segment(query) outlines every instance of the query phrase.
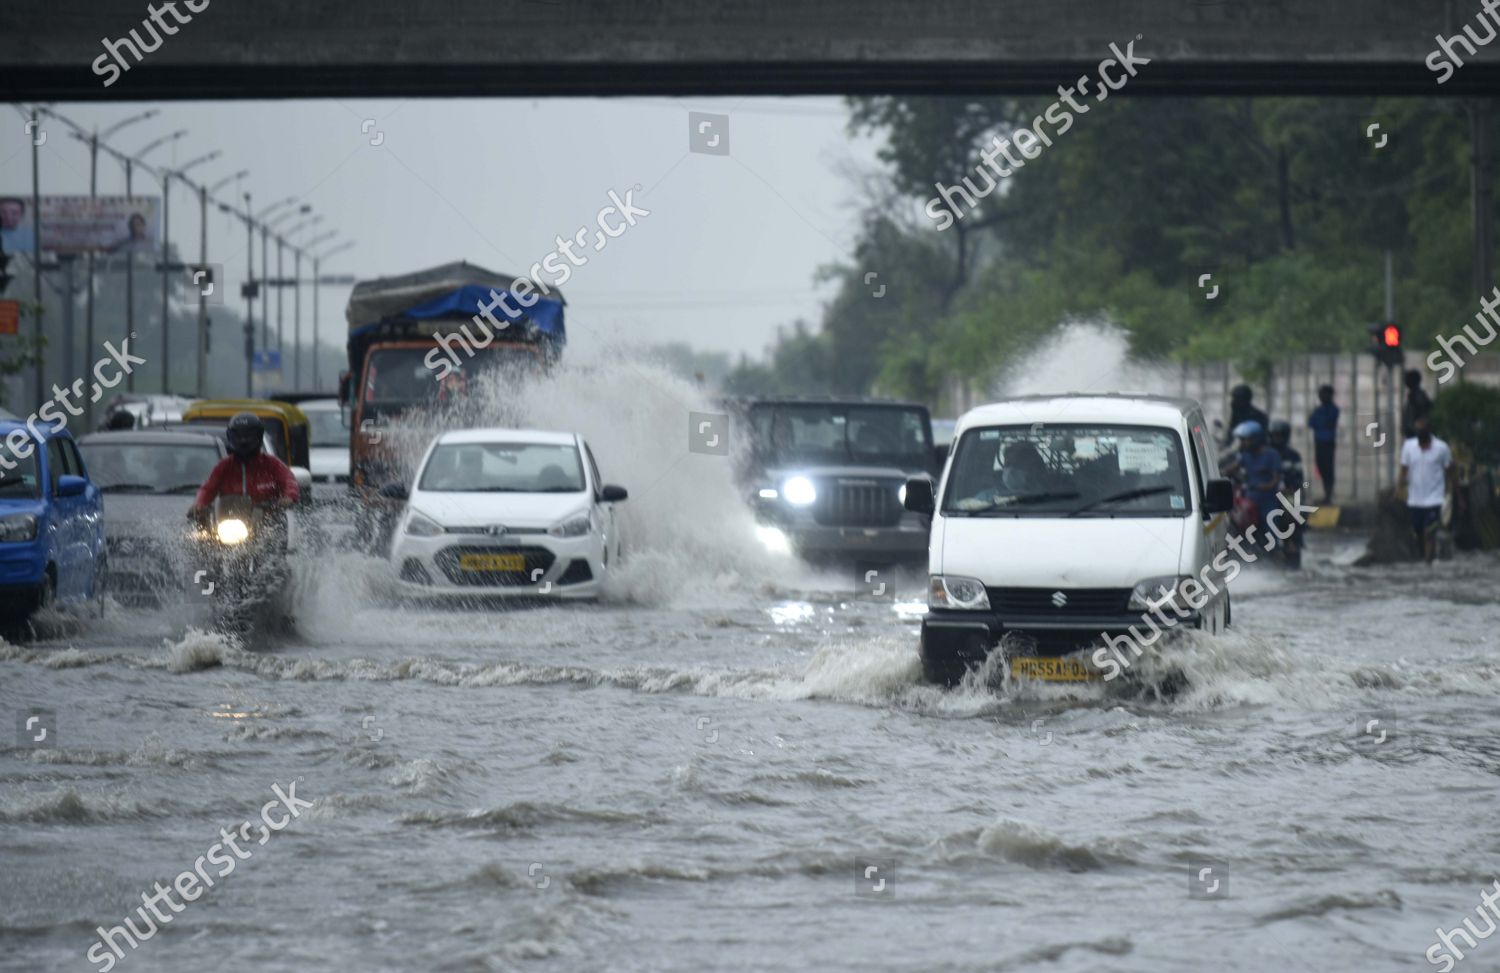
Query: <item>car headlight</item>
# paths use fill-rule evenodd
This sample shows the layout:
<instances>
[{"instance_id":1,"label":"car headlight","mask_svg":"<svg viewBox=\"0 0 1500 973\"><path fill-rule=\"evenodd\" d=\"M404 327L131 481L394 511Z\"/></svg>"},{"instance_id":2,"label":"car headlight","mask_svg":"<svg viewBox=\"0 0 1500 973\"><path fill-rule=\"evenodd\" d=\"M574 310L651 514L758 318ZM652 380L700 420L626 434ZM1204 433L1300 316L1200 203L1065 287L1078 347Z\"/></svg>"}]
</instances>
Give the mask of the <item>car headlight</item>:
<instances>
[{"instance_id":1,"label":"car headlight","mask_svg":"<svg viewBox=\"0 0 1500 973\"><path fill-rule=\"evenodd\" d=\"M548 528L547 534L556 537L576 537L588 534L592 526L591 519L589 513L583 513L567 519Z\"/></svg>"},{"instance_id":2,"label":"car headlight","mask_svg":"<svg viewBox=\"0 0 1500 973\"><path fill-rule=\"evenodd\" d=\"M18 542L34 540L37 535L37 518L30 514L19 514L0 517L0 542Z\"/></svg>"},{"instance_id":3,"label":"car headlight","mask_svg":"<svg viewBox=\"0 0 1500 973\"><path fill-rule=\"evenodd\" d=\"M815 502L817 495L816 488L807 477L797 476L786 481L782 488L782 495L788 503L798 506L806 506Z\"/></svg>"},{"instance_id":4,"label":"car headlight","mask_svg":"<svg viewBox=\"0 0 1500 973\"><path fill-rule=\"evenodd\" d=\"M988 610L990 606L985 586L977 579L967 577L934 575L930 577L929 596L929 607L968 610Z\"/></svg>"},{"instance_id":5,"label":"car headlight","mask_svg":"<svg viewBox=\"0 0 1500 973\"><path fill-rule=\"evenodd\" d=\"M1130 610L1141 611L1151 611L1158 605L1170 602L1177 597L1179 586L1183 581L1188 580L1188 576L1163 576L1143 580L1133 587L1128 605Z\"/></svg>"},{"instance_id":6,"label":"car headlight","mask_svg":"<svg viewBox=\"0 0 1500 973\"><path fill-rule=\"evenodd\" d=\"M404 530L409 536L420 537L428 537L437 536L444 533L444 528L432 519L412 509L409 514Z\"/></svg>"},{"instance_id":7,"label":"car headlight","mask_svg":"<svg viewBox=\"0 0 1500 973\"><path fill-rule=\"evenodd\" d=\"M244 521L236 518L228 518L218 521L216 528L216 536L220 543L230 546L241 544L248 539L249 533L248 527Z\"/></svg>"}]
</instances>

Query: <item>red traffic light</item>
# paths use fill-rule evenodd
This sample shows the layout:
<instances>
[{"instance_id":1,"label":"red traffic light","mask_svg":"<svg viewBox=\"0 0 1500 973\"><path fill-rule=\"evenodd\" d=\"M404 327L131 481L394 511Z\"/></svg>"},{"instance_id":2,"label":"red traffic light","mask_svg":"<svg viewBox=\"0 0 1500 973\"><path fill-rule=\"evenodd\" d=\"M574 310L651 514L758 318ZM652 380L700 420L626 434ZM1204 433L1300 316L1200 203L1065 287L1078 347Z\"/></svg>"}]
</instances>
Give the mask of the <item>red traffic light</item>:
<instances>
[{"instance_id":1,"label":"red traffic light","mask_svg":"<svg viewBox=\"0 0 1500 973\"><path fill-rule=\"evenodd\" d=\"M1388 323L1383 326L1381 333L1381 341L1384 347L1393 349L1401 347L1402 341L1401 329L1398 324Z\"/></svg>"}]
</instances>

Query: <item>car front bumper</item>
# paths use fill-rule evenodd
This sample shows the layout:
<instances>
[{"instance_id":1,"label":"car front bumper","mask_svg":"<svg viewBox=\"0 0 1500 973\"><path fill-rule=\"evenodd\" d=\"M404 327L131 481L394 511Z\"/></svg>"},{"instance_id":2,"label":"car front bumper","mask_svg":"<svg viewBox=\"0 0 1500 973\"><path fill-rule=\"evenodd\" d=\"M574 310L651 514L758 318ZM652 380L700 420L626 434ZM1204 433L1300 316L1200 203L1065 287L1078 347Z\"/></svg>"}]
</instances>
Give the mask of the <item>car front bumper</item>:
<instances>
[{"instance_id":1,"label":"car front bumper","mask_svg":"<svg viewBox=\"0 0 1500 973\"><path fill-rule=\"evenodd\" d=\"M924 660L936 665L979 665L1007 634L1025 636L1032 645L1027 654L1043 657L1059 657L1120 639L1149 644L1158 638L1153 632L1179 628L1197 628L1201 623L1199 612L1191 611L1181 617L1168 613L1166 617L1171 624L1166 627L1145 612L1124 612L1081 615L1065 617L990 612L932 609L924 619L921 631L921 652Z\"/></svg>"},{"instance_id":2,"label":"car front bumper","mask_svg":"<svg viewBox=\"0 0 1500 973\"><path fill-rule=\"evenodd\" d=\"M597 535L561 539L544 533L515 535L445 534L429 538L399 534L392 545L391 564L401 593L421 597L592 599L598 597L606 573L602 545ZM520 555L525 566L520 570L469 570L462 565L466 555Z\"/></svg>"}]
</instances>

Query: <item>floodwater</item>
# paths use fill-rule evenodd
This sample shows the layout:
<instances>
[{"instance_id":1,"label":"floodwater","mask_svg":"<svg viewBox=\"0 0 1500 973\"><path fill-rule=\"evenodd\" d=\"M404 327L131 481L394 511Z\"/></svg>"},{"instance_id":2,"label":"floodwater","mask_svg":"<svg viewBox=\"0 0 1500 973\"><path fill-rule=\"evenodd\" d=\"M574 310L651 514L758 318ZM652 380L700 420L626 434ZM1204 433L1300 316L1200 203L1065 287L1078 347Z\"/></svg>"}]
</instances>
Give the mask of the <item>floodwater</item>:
<instances>
[{"instance_id":1,"label":"floodwater","mask_svg":"<svg viewBox=\"0 0 1500 973\"><path fill-rule=\"evenodd\" d=\"M98 932L134 920L139 945L116 933L119 970L693 971L714 970L1425 970L1436 928L1459 927L1500 872L1500 668L1496 556L1465 555L1437 566L1354 567L1357 539L1317 537L1301 576L1252 570L1235 583L1235 632L1168 645L1136 666L1144 682L1072 687L998 683L943 690L921 684L916 654L919 584L893 602L857 599L853 574L820 573L759 553L715 456L679 456L691 389L673 389L658 403L630 397L626 376L587 378L601 396L639 406L561 417L591 436L607 478L631 487L633 558L602 604L514 610L400 606L384 598L378 563L347 553L300 561L296 636L248 650L161 613L115 610L106 621L53 625L28 642L0 644L0 710L17 730L0 744L0 970L104 970ZM294 783L296 818L273 808L280 831L252 827L233 870L152 925L140 898L195 867ZM1462 969L1500 969L1500 938L1478 942ZM31 707L50 711L48 740L33 743L20 723ZM1164 701L1149 688L1170 669L1187 673L1188 689ZM652 430L670 421L671 443L654 452ZM567 394L536 407L566 414Z\"/></svg>"}]
</instances>

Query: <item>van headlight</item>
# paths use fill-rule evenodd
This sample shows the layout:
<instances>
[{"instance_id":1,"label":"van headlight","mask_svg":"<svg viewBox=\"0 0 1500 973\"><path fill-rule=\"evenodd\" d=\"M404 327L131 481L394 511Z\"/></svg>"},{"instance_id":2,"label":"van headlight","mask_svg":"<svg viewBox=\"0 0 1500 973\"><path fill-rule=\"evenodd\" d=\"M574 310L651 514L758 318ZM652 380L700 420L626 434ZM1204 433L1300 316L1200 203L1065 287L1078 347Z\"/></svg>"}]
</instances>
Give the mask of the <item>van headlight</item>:
<instances>
[{"instance_id":1,"label":"van headlight","mask_svg":"<svg viewBox=\"0 0 1500 973\"><path fill-rule=\"evenodd\" d=\"M1135 611L1152 611L1156 606L1172 603L1178 596L1181 583L1188 580L1188 576L1163 576L1143 580L1133 587L1128 604L1129 609Z\"/></svg>"},{"instance_id":2,"label":"van headlight","mask_svg":"<svg viewBox=\"0 0 1500 973\"><path fill-rule=\"evenodd\" d=\"M409 513L404 530L407 535L415 537L428 537L437 536L445 532L443 527L430 518L414 510Z\"/></svg>"},{"instance_id":3,"label":"van headlight","mask_svg":"<svg viewBox=\"0 0 1500 973\"><path fill-rule=\"evenodd\" d=\"M583 536L589 533L592 527L590 515L586 512L567 519L550 527L547 532L550 536L566 538Z\"/></svg>"},{"instance_id":4,"label":"van headlight","mask_svg":"<svg viewBox=\"0 0 1500 973\"><path fill-rule=\"evenodd\" d=\"M988 610L990 605L984 584L980 580L968 577L935 575L930 577L929 596L929 607L967 610Z\"/></svg>"},{"instance_id":5,"label":"van headlight","mask_svg":"<svg viewBox=\"0 0 1500 973\"><path fill-rule=\"evenodd\" d=\"M782 497L789 503L795 506L806 506L816 502L817 494L814 484L806 477L798 476L785 481L781 491Z\"/></svg>"},{"instance_id":6,"label":"van headlight","mask_svg":"<svg viewBox=\"0 0 1500 973\"><path fill-rule=\"evenodd\" d=\"M0 518L0 542L20 542L34 540L37 535L37 518L30 514L17 514Z\"/></svg>"}]
</instances>

